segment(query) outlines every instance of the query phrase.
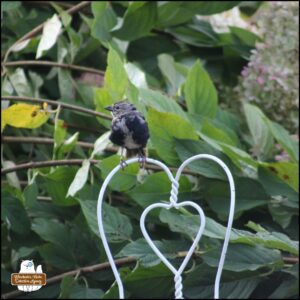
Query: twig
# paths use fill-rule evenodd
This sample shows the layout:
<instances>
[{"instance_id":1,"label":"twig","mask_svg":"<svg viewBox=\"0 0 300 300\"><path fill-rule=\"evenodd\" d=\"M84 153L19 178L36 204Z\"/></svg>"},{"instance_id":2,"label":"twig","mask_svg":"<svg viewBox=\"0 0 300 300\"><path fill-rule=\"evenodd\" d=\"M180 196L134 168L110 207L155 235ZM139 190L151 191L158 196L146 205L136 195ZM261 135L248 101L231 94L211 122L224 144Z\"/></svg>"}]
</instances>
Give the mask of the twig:
<instances>
[{"instance_id":1,"label":"twig","mask_svg":"<svg viewBox=\"0 0 300 300\"><path fill-rule=\"evenodd\" d=\"M5 54L4 58L4 62L6 62L8 57L14 46L21 42L22 42L33 37L43 30L43 29L45 22L44 22L33 29L23 36L18 40L11 46L8 49ZM90 4L90 1L83 1L67 10L66 11L67 13L72 15L73 14L82 9Z\"/></svg>"},{"instance_id":2,"label":"twig","mask_svg":"<svg viewBox=\"0 0 300 300\"><path fill-rule=\"evenodd\" d=\"M41 168L53 166L70 165L80 165L82 164L84 160L82 159L68 159L64 160L52 160L46 161L30 162L22 164L17 165L13 167L10 167L1 169L1 174L3 175L12 172L24 169ZM99 160L91 160L89 161L93 164L99 163Z\"/></svg>"},{"instance_id":3,"label":"twig","mask_svg":"<svg viewBox=\"0 0 300 300\"><path fill-rule=\"evenodd\" d=\"M299 258L297 257L282 257L282 258L285 263L295 264L299 263Z\"/></svg>"},{"instance_id":4,"label":"twig","mask_svg":"<svg viewBox=\"0 0 300 300\"><path fill-rule=\"evenodd\" d=\"M89 273L105 269L110 268L110 263L108 262L104 262L106 263L102 263L90 266L80 268L67 272L54 276L48 279L47 280L46 284L49 285L57 282L63 279L64 277L69 276L75 276L78 274ZM116 258L115 263L118 267L119 266L132 263L136 261L136 259L131 257L124 257L126 258L117 259ZM2 299L6 299L13 298L20 295L24 293L23 291L15 290L17 291L10 292L2 295L1 297Z\"/></svg>"},{"instance_id":5,"label":"twig","mask_svg":"<svg viewBox=\"0 0 300 300\"><path fill-rule=\"evenodd\" d=\"M24 143L43 144L54 144L54 139L50 138L35 137L11 136L2 136L1 138L1 142L8 143ZM77 141L76 145L80 146L84 148L88 148L89 149L94 147L94 144L92 143Z\"/></svg>"},{"instance_id":6,"label":"twig","mask_svg":"<svg viewBox=\"0 0 300 300\"><path fill-rule=\"evenodd\" d=\"M1 169L1 174L4 175L8 173L17 171L25 169L40 168L63 165L81 165L83 161L83 159L71 159L67 160L52 160L46 161L30 162L22 164L21 164L11 167ZM155 171L163 171L158 166L146 164L144 168ZM181 173L197 176L198 174L195 172L189 170L185 170ZM90 162L93 164L99 163L101 161L97 160L90 159ZM170 167L169 169L172 171L176 172L177 168Z\"/></svg>"},{"instance_id":7,"label":"twig","mask_svg":"<svg viewBox=\"0 0 300 300\"><path fill-rule=\"evenodd\" d=\"M8 143L25 143L44 144L54 144L54 139L50 138L38 137L30 137L16 136L18 137L12 136L2 136L1 138L1 142ZM94 148L94 145L95 144L86 142L78 141L76 145L78 145L84 148ZM105 151L115 153L118 151L117 147L106 147L108 148L104 149Z\"/></svg>"},{"instance_id":8,"label":"twig","mask_svg":"<svg viewBox=\"0 0 300 300\"><path fill-rule=\"evenodd\" d=\"M103 76L105 73L104 71L95 69L93 68L85 67L71 64L59 63L50 61L46 61L34 60L36 61L30 60L25 60L21 61L15 61L11 62L1 63L1 66L6 67L28 66L38 66L42 67L43 66L58 67L76 70L83 72L86 72L98 74Z\"/></svg>"},{"instance_id":9,"label":"twig","mask_svg":"<svg viewBox=\"0 0 300 300\"><path fill-rule=\"evenodd\" d=\"M58 101L46 99L28 97L12 96L1 96L1 101L6 100L18 101L25 102L29 102L42 103L46 102L47 103L55 106L59 106L59 105L63 108L69 109L96 116L105 119L110 120L113 118L112 117L103 113L94 111L94 110L84 108L80 106L70 104Z\"/></svg>"}]
</instances>

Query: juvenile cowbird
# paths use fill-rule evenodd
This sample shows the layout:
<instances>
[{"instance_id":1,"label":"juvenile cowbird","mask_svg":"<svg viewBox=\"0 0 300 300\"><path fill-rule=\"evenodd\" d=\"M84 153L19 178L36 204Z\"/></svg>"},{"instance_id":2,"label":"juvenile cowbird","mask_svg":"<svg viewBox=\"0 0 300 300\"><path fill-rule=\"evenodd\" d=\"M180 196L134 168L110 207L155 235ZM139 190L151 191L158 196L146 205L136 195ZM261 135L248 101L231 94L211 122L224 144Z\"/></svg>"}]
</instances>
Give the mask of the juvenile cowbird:
<instances>
[{"instance_id":1,"label":"juvenile cowbird","mask_svg":"<svg viewBox=\"0 0 300 300\"><path fill-rule=\"evenodd\" d=\"M149 138L149 132L147 123L144 117L141 113L137 111L136 107L133 104L123 101L114 104L114 105L106 107L105 109L111 111L113 117L112 124L112 130L111 134L109 138L113 143L122 147L120 164L123 170L126 165L123 155L124 147L127 151L127 157L134 155L138 155L141 166L144 167L145 165L145 157L146 159L145 149L147 142Z\"/></svg>"}]
</instances>

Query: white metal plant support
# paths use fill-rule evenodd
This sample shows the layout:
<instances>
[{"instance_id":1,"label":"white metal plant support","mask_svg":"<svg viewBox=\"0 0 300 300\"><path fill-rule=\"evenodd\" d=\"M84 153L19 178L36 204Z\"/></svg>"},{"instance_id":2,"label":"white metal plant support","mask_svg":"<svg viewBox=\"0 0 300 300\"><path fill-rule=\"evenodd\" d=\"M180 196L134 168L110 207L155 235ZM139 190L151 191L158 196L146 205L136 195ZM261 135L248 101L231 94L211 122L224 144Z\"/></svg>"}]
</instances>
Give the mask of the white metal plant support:
<instances>
[{"instance_id":1,"label":"white metal plant support","mask_svg":"<svg viewBox=\"0 0 300 300\"><path fill-rule=\"evenodd\" d=\"M212 160L219 164L225 171L229 181L230 189L230 206L228 222L223 246L219 263L215 280L214 293L214 298L219 300L219 288L221 276L227 250L234 215L235 201L235 189L232 174L224 162L218 158L214 156L206 154L200 154L192 157L183 162L179 168L174 178L171 172L167 166L161 162L150 158L146 158L146 162L160 166L167 174L172 184L171 193L169 203L154 203L147 207L143 212L140 219L140 227L145 238L149 245L161 260L170 270L174 274L175 288L175 299L183 299L182 288L182 274L191 256L201 237L205 227L205 216L201 207L196 203L189 201L184 201L180 203L177 203L178 190L179 184L179 179L184 168L192 161L200 159L207 159ZM168 209L173 208L177 209L184 206L190 206L196 209L199 215L200 221L200 227L191 247L178 270L171 264L155 245L151 239L145 227L145 219L148 213L153 209L158 207ZM97 212L99 231L106 253L118 285L120 299L124 299L124 288L113 258L105 235L102 214L102 205L104 196L107 186L112 178L120 169L120 165L118 165L107 176L101 188L98 199ZM127 165L138 162L138 158L133 158L126 161Z\"/></svg>"}]
</instances>

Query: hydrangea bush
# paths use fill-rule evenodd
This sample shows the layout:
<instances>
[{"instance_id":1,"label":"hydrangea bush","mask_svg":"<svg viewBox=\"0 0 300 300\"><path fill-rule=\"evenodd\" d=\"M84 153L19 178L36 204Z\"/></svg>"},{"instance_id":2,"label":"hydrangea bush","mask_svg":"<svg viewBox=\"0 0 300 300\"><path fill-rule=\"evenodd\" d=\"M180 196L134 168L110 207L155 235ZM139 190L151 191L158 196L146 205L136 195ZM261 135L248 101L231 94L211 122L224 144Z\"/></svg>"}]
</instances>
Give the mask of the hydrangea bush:
<instances>
[{"instance_id":1,"label":"hydrangea bush","mask_svg":"<svg viewBox=\"0 0 300 300\"><path fill-rule=\"evenodd\" d=\"M250 61L247 66L243 69L239 83L236 89L240 100L250 101L256 104L272 119L280 123L292 133L297 132L299 107L298 101L299 95L299 62L298 58L299 54L299 2L287 1L289 2L269 2L265 5L263 5L257 14L257 26L263 38L263 42L257 44L251 55Z\"/></svg>"}]
</instances>

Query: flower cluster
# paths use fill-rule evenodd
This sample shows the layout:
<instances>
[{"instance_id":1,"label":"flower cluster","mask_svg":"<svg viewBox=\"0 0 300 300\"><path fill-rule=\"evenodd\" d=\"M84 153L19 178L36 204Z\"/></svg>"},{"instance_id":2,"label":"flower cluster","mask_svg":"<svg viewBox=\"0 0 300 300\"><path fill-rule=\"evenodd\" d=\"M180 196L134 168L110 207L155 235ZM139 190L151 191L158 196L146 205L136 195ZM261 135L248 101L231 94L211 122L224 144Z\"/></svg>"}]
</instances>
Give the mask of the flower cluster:
<instances>
[{"instance_id":1,"label":"flower cluster","mask_svg":"<svg viewBox=\"0 0 300 300\"><path fill-rule=\"evenodd\" d=\"M299 3L291 1L283 2L268 2L267 5L262 7L258 13L257 20L257 26L263 37L263 42L256 45L256 49L252 53L249 64L243 70L241 75L240 82L236 89L240 100L251 101L258 105L271 119L280 123L286 128L292 132L297 131L299 125L298 121L299 105L298 101L299 99Z\"/></svg>"}]
</instances>

